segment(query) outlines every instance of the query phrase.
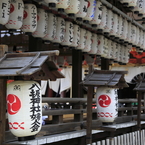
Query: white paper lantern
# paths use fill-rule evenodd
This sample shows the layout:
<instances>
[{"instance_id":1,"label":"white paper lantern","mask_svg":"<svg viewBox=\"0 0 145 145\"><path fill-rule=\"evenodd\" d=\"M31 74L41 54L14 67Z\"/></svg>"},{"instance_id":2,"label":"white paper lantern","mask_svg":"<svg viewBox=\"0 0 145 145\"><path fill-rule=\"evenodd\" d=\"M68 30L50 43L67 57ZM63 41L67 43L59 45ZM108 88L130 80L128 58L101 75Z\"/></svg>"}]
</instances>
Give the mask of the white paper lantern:
<instances>
[{"instance_id":1,"label":"white paper lantern","mask_svg":"<svg viewBox=\"0 0 145 145\"><path fill-rule=\"evenodd\" d=\"M53 41L55 37L56 33L56 28L57 22L56 15L52 14L53 13L48 13L48 20L47 29L47 33L42 39L45 41Z\"/></svg>"},{"instance_id":2,"label":"white paper lantern","mask_svg":"<svg viewBox=\"0 0 145 145\"><path fill-rule=\"evenodd\" d=\"M106 58L111 59L109 60L113 60L113 44L112 40L108 40L108 52Z\"/></svg>"},{"instance_id":3,"label":"white paper lantern","mask_svg":"<svg viewBox=\"0 0 145 145\"><path fill-rule=\"evenodd\" d=\"M36 135L40 130L42 125L42 111L41 100L42 102L41 93L41 88L39 84L37 82L33 81L15 81L7 85L7 103L8 121L10 130L12 133L13 134L18 137L24 137Z\"/></svg>"},{"instance_id":4,"label":"white paper lantern","mask_svg":"<svg viewBox=\"0 0 145 145\"><path fill-rule=\"evenodd\" d=\"M48 15L46 11L44 9L38 8L37 11L37 26L36 31L32 33L32 35L33 37L42 38L47 34L47 30L48 20Z\"/></svg>"},{"instance_id":5,"label":"white paper lantern","mask_svg":"<svg viewBox=\"0 0 145 145\"><path fill-rule=\"evenodd\" d=\"M84 22L88 22L92 20L94 17L96 5L96 0L88 0L87 14L84 18L83 17Z\"/></svg>"},{"instance_id":6,"label":"white paper lantern","mask_svg":"<svg viewBox=\"0 0 145 145\"><path fill-rule=\"evenodd\" d=\"M102 6L102 16L100 24L97 26L98 31L102 31L104 28L105 30L105 28L107 24L107 10L106 6Z\"/></svg>"},{"instance_id":7,"label":"white paper lantern","mask_svg":"<svg viewBox=\"0 0 145 145\"><path fill-rule=\"evenodd\" d=\"M123 30L123 18L120 16L118 16L118 23L119 21L118 26L117 36L120 38L122 36Z\"/></svg>"},{"instance_id":8,"label":"white paper lantern","mask_svg":"<svg viewBox=\"0 0 145 145\"><path fill-rule=\"evenodd\" d=\"M135 41L136 43L136 26L134 25L132 25L131 29L132 35L132 39L131 40L133 45L135 46L136 45Z\"/></svg>"},{"instance_id":9,"label":"white paper lantern","mask_svg":"<svg viewBox=\"0 0 145 145\"><path fill-rule=\"evenodd\" d=\"M139 27L136 27L136 47L139 47L140 37L140 32Z\"/></svg>"},{"instance_id":10,"label":"white paper lantern","mask_svg":"<svg viewBox=\"0 0 145 145\"><path fill-rule=\"evenodd\" d=\"M132 44L131 40L132 36L131 29L132 23L130 22L128 22L128 26L127 37L127 42L130 44Z\"/></svg>"},{"instance_id":11,"label":"white paper lantern","mask_svg":"<svg viewBox=\"0 0 145 145\"><path fill-rule=\"evenodd\" d=\"M145 41L143 39L143 46L142 46L144 53L145 51ZM144 31L143 36L145 39L145 33Z\"/></svg>"},{"instance_id":12,"label":"white paper lantern","mask_svg":"<svg viewBox=\"0 0 145 145\"><path fill-rule=\"evenodd\" d=\"M130 59L129 54L129 50L130 50L127 46L125 49L125 60L124 62L126 65L129 61L129 57Z\"/></svg>"},{"instance_id":13,"label":"white paper lantern","mask_svg":"<svg viewBox=\"0 0 145 145\"><path fill-rule=\"evenodd\" d=\"M121 52L121 63L124 64L125 64L125 46L122 45Z\"/></svg>"},{"instance_id":14,"label":"white paper lantern","mask_svg":"<svg viewBox=\"0 0 145 145\"><path fill-rule=\"evenodd\" d=\"M106 38L102 35L98 35L98 48L97 55L100 55L102 57L106 57L108 52L108 42L107 38Z\"/></svg>"},{"instance_id":15,"label":"white paper lantern","mask_svg":"<svg viewBox=\"0 0 145 145\"><path fill-rule=\"evenodd\" d=\"M121 56L121 45L119 43L117 46L116 56L117 56L116 60L117 62L121 62L120 58L121 58L120 54Z\"/></svg>"},{"instance_id":16,"label":"white paper lantern","mask_svg":"<svg viewBox=\"0 0 145 145\"><path fill-rule=\"evenodd\" d=\"M37 25L37 9L35 5L33 4L24 4L24 10L23 23L21 29L23 32L28 33L34 33L32 32L36 31Z\"/></svg>"},{"instance_id":17,"label":"white paper lantern","mask_svg":"<svg viewBox=\"0 0 145 145\"><path fill-rule=\"evenodd\" d=\"M0 3L0 9L1 7L0 12L0 24L4 25L8 22L10 13L10 0L1 0Z\"/></svg>"},{"instance_id":18,"label":"white paper lantern","mask_svg":"<svg viewBox=\"0 0 145 145\"><path fill-rule=\"evenodd\" d=\"M87 10L88 2L85 0L80 0L80 6L79 10L75 15L77 20L80 21L87 15Z\"/></svg>"},{"instance_id":19,"label":"white paper lantern","mask_svg":"<svg viewBox=\"0 0 145 145\"><path fill-rule=\"evenodd\" d=\"M74 13L75 15L78 11L79 13L80 7L80 1L78 0L71 0L70 2L70 6L69 4L68 8L65 9L65 12L70 16L74 16Z\"/></svg>"},{"instance_id":20,"label":"white paper lantern","mask_svg":"<svg viewBox=\"0 0 145 145\"><path fill-rule=\"evenodd\" d=\"M140 32L140 48L143 49L144 37L144 31L142 29Z\"/></svg>"},{"instance_id":21,"label":"white paper lantern","mask_svg":"<svg viewBox=\"0 0 145 145\"><path fill-rule=\"evenodd\" d=\"M143 1L141 0L137 0L137 3L133 10L135 12L133 13L139 14L137 13L142 13L142 11Z\"/></svg>"},{"instance_id":22,"label":"white paper lantern","mask_svg":"<svg viewBox=\"0 0 145 145\"><path fill-rule=\"evenodd\" d=\"M145 1L143 1L142 9L142 13L143 13L142 19L145 19Z\"/></svg>"},{"instance_id":23,"label":"white paper lantern","mask_svg":"<svg viewBox=\"0 0 145 145\"><path fill-rule=\"evenodd\" d=\"M88 53L90 54L95 55L97 54L98 44L98 39L97 34L93 33L92 35L92 39L91 37L92 41L91 49Z\"/></svg>"},{"instance_id":24,"label":"white paper lantern","mask_svg":"<svg viewBox=\"0 0 145 145\"><path fill-rule=\"evenodd\" d=\"M44 3L45 1L48 5L48 6L52 7L56 7L56 4L60 1L58 0L44 0Z\"/></svg>"},{"instance_id":25,"label":"white paper lantern","mask_svg":"<svg viewBox=\"0 0 145 145\"><path fill-rule=\"evenodd\" d=\"M80 28L80 39L79 44L76 48L76 49L83 50L86 44L86 30L82 28Z\"/></svg>"},{"instance_id":26,"label":"white paper lantern","mask_svg":"<svg viewBox=\"0 0 145 145\"><path fill-rule=\"evenodd\" d=\"M123 19L123 31L120 39L125 40L123 41L127 41L128 27L128 21L125 19Z\"/></svg>"},{"instance_id":27,"label":"white paper lantern","mask_svg":"<svg viewBox=\"0 0 145 145\"><path fill-rule=\"evenodd\" d=\"M55 43L60 43L64 41L65 27L65 20L63 18L59 17L57 17L57 21L56 32L55 39L52 41Z\"/></svg>"},{"instance_id":28,"label":"white paper lantern","mask_svg":"<svg viewBox=\"0 0 145 145\"><path fill-rule=\"evenodd\" d=\"M109 10L109 8L106 16L106 26L103 31L105 34L109 34L111 32L112 28L113 18L113 14L112 10Z\"/></svg>"},{"instance_id":29,"label":"white paper lantern","mask_svg":"<svg viewBox=\"0 0 145 145\"><path fill-rule=\"evenodd\" d=\"M93 17L92 21L90 21L90 24L92 24L92 26L96 26L101 23L102 15L102 3L99 1L97 1L96 7L94 15L94 19Z\"/></svg>"},{"instance_id":30,"label":"white paper lantern","mask_svg":"<svg viewBox=\"0 0 145 145\"><path fill-rule=\"evenodd\" d=\"M7 24L4 26L8 29L15 30L17 29L20 29L22 25L23 17L24 8L24 4L22 0L14 0L16 1L11 1L10 6L10 11L9 20Z\"/></svg>"},{"instance_id":31,"label":"white paper lantern","mask_svg":"<svg viewBox=\"0 0 145 145\"><path fill-rule=\"evenodd\" d=\"M117 14L113 13L113 18L112 27L110 32L110 36L115 37L117 37L117 33L119 30L118 29L118 25L119 21L118 16Z\"/></svg>"},{"instance_id":32,"label":"white paper lantern","mask_svg":"<svg viewBox=\"0 0 145 145\"><path fill-rule=\"evenodd\" d=\"M92 38L91 40L92 36L92 33L91 32L87 30L86 33L86 37L85 35L86 39L86 44L83 50L81 51L85 52L89 52L91 50Z\"/></svg>"},{"instance_id":33,"label":"white paper lantern","mask_svg":"<svg viewBox=\"0 0 145 145\"><path fill-rule=\"evenodd\" d=\"M73 32L73 40L71 45L69 46L72 47L77 47L79 45L80 37L80 26L75 24L73 24L74 29Z\"/></svg>"},{"instance_id":34,"label":"white paper lantern","mask_svg":"<svg viewBox=\"0 0 145 145\"><path fill-rule=\"evenodd\" d=\"M57 7L58 11L64 11L64 9L68 8L68 7L70 4L70 0L58 0L60 1L56 4L56 9Z\"/></svg>"},{"instance_id":35,"label":"white paper lantern","mask_svg":"<svg viewBox=\"0 0 145 145\"><path fill-rule=\"evenodd\" d=\"M106 123L113 123L116 118L118 115L118 100L117 89L108 87L98 87L97 90L96 96L97 108L97 112L98 118L101 122L105 124Z\"/></svg>"},{"instance_id":36,"label":"white paper lantern","mask_svg":"<svg viewBox=\"0 0 145 145\"><path fill-rule=\"evenodd\" d=\"M73 23L68 21L66 21L65 24L65 30L64 39L61 44L61 45L68 46L72 44L73 40Z\"/></svg>"}]
</instances>

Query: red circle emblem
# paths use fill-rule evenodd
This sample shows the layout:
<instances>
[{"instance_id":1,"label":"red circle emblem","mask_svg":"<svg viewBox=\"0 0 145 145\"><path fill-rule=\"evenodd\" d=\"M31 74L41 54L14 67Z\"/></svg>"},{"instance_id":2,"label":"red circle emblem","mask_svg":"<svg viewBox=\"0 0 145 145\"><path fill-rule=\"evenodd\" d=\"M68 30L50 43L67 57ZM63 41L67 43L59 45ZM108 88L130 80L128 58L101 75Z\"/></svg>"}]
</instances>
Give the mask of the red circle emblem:
<instances>
[{"instance_id":1,"label":"red circle emblem","mask_svg":"<svg viewBox=\"0 0 145 145\"><path fill-rule=\"evenodd\" d=\"M11 14L14 10L14 5L12 3L10 6L10 12Z\"/></svg>"},{"instance_id":2,"label":"red circle emblem","mask_svg":"<svg viewBox=\"0 0 145 145\"><path fill-rule=\"evenodd\" d=\"M23 19L26 19L28 15L29 14L25 11L24 10Z\"/></svg>"},{"instance_id":3,"label":"red circle emblem","mask_svg":"<svg viewBox=\"0 0 145 145\"><path fill-rule=\"evenodd\" d=\"M90 7L90 2L88 1L87 9L88 8Z\"/></svg>"},{"instance_id":4,"label":"red circle emblem","mask_svg":"<svg viewBox=\"0 0 145 145\"><path fill-rule=\"evenodd\" d=\"M98 101L99 105L104 108L109 106L111 103L111 98L107 95L101 95L100 97L99 95Z\"/></svg>"},{"instance_id":5,"label":"red circle emblem","mask_svg":"<svg viewBox=\"0 0 145 145\"><path fill-rule=\"evenodd\" d=\"M15 95L13 94L9 94L7 97L7 102L8 112L10 115L14 115L15 114L20 110L21 106L21 102L19 98Z\"/></svg>"}]
</instances>

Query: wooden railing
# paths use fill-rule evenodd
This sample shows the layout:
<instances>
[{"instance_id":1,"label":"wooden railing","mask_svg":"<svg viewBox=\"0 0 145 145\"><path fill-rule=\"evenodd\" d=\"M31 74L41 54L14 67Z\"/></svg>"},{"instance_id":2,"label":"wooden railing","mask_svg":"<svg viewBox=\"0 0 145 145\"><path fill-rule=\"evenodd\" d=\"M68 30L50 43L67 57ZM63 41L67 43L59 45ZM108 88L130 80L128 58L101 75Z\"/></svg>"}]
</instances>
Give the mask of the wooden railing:
<instances>
[{"instance_id":1,"label":"wooden railing","mask_svg":"<svg viewBox=\"0 0 145 145\"><path fill-rule=\"evenodd\" d=\"M45 125L43 125L41 130L37 135L37 137L48 135L76 130L86 129L87 105L87 99L85 98L55 98L43 97L42 102L48 104L48 107L43 107L43 116L48 116L48 117L45 121ZM137 120L137 106L132 103L137 103L137 99L119 99L119 103L121 104L121 107L119 107L118 116L116 120L115 121L116 124L128 122L135 120ZM96 99L93 99L92 109L93 108L95 108L92 112L92 128L97 129L98 127L98 129L102 127L102 123L97 119L97 111L96 109L94 104L96 104ZM17 139L9 132L8 128L7 127L6 134L6 141L15 140ZM145 121L145 114L144 116L145 109L144 100L142 100L141 115L141 119Z\"/></svg>"}]
</instances>

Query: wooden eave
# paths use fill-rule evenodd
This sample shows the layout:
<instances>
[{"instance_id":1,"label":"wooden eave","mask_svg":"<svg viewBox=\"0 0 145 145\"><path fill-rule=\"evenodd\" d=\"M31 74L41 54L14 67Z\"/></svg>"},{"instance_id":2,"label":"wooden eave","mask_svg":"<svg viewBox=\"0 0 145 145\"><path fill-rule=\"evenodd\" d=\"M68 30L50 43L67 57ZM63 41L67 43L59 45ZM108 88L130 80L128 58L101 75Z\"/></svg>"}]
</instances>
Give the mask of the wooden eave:
<instances>
[{"instance_id":1,"label":"wooden eave","mask_svg":"<svg viewBox=\"0 0 145 145\"><path fill-rule=\"evenodd\" d=\"M55 51L44 51L34 52L16 53L11 53L5 54L5 56L4 57L0 59L0 77L13 76L23 76L27 78L34 78L35 80L35 77L40 80L43 78L43 80L48 80L48 79L52 80L56 80L58 78L64 78L63 74L59 71L57 70L59 69L57 65L54 62L54 56L59 55L59 51L57 50L53 50Z\"/></svg>"},{"instance_id":2,"label":"wooden eave","mask_svg":"<svg viewBox=\"0 0 145 145\"><path fill-rule=\"evenodd\" d=\"M101 70L94 70L91 74L87 75L83 82L80 83L83 84L85 86L105 86L116 87L120 88L124 87L128 87L128 86L124 78L124 74L127 74L127 71L117 71Z\"/></svg>"}]
</instances>

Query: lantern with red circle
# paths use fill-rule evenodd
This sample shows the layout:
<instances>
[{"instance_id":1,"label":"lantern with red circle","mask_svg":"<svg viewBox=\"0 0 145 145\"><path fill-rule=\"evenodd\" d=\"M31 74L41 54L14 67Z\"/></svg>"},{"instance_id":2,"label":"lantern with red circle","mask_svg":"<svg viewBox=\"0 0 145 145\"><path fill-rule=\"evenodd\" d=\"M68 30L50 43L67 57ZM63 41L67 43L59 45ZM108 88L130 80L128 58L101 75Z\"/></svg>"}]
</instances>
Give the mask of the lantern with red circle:
<instances>
[{"instance_id":1,"label":"lantern with red circle","mask_svg":"<svg viewBox=\"0 0 145 145\"><path fill-rule=\"evenodd\" d=\"M80 28L80 38L79 45L75 48L78 49L83 50L85 48L86 40L86 30L82 28Z\"/></svg>"},{"instance_id":2,"label":"lantern with red circle","mask_svg":"<svg viewBox=\"0 0 145 145\"><path fill-rule=\"evenodd\" d=\"M30 34L34 32L36 30L37 26L37 7L33 4L24 4L24 8L23 23L21 29L24 33L25 31L25 34Z\"/></svg>"},{"instance_id":3,"label":"lantern with red circle","mask_svg":"<svg viewBox=\"0 0 145 145\"><path fill-rule=\"evenodd\" d=\"M64 12L65 9L69 7L70 3L70 0L58 0L60 1L56 4L56 9L57 7L58 11L60 11Z\"/></svg>"},{"instance_id":4,"label":"lantern with red circle","mask_svg":"<svg viewBox=\"0 0 145 145\"><path fill-rule=\"evenodd\" d=\"M56 32L55 39L54 37L53 43L60 43L64 41L65 29L65 20L61 17L57 17L57 23L56 28Z\"/></svg>"},{"instance_id":5,"label":"lantern with red circle","mask_svg":"<svg viewBox=\"0 0 145 145\"><path fill-rule=\"evenodd\" d=\"M73 40L73 23L68 21L66 21L65 24L65 30L64 39L61 44L61 45L66 46L68 46L72 44Z\"/></svg>"},{"instance_id":6,"label":"lantern with red circle","mask_svg":"<svg viewBox=\"0 0 145 145\"><path fill-rule=\"evenodd\" d=\"M92 36L91 40L92 40L91 50L88 52L89 54L96 55L97 54L98 44L98 39L97 34L93 33Z\"/></svg>"},{"instance_id":7,"label":"lantern with red circle","mask_svg":"<svg viewBox=\"0 0 145 145\"><path fill-rule=\"evenodd\" d=\"M90 21L90 23L93 27L96 26L101 23L102 15L102 3L99 1L97 1L96 7L93 19Z\"/></svg>"},{"instance_id":8,"label":"lantern with red circle","mask_svg":"<svg viewBox=\"0 0 145 145\"><path fill-rule=\"evenodd\" d=\"M86 37L86 41L84 49L81 51L85 52L89 52L91 50L92 40L92 33L91 32L87 30L86 32L86 36L84 37Z\"/></svg>"},{"instance_id":9,"label":"lantern with red circle","mask_svg":"<svg viewBox=\"0 0 145 145\"><path fill-rule=\"evenodd\" d=\"M60 1L58 0L45 0L43 1L47 3L49 7L56 7L56 4Z\"/></svg>"},{"instance_id":10,"label":"lantern with red circle","mask_svg":"<svg viewBox=\"0 0 145 145\"><path fill-rule=\"evenodd\" d=\"M14 30L20 29L22 25L23 17L24 8L24 4L22 0L14 0L16 1L11 1L10 4L10 11L9 20L7 24L5 26L7 29Z\"/></svg>"},{"instance_id":11,"label":"lantern with red circle","mask_svg":"<svg viewBox=\"0 0 145 145\"><path fill-rule=\"evenodd\" d=\"M98 87L97 90L96 97L97 107L97 111L98 119L104 124L112 124L118 115L118 99L117 90L118 89L109 87L105 87L101 86L103 87Z\"/></svg>"},{"instance_id":12,"label":"lantern with red circle","mask_svg":"<svg viewBox=\"0 0 145 145\"><path fill-rule=\"evenodd\" d=\"M35 30L32 34L33 37L42 38L47 34L47 30L48 20L48 16L47 12L43 9L42 8L38 8L37 11L37 25L36 32Z\"/></svg>"},{"instance_id":13,"label":"lantern with red circle","mask_svg":"<svg viewBox=\"0 0 145 145\"><path fill-rule=\"evenodd\" d=\"M10 13L10 0L1 0L0 3L0 8L1 6L0 13L0 24L4 25L8 22Z\"/></svg>"},{"instance_id":14,"label":"lantern with red circle","mask_svg":"<svg viewBox=\"0 0 145 145\"><path fill-rule=\"evenodd\" d=\"M35 135L40 131L42 124L42 119L41 94L41 88L39 84L37 82L33 81L15 81L8 84L7 91L7 106L8 118L8 122L10 130L12 133L13 134L21 139L26 137L31 136L31 137Z\"/></svg>"},{"instance_id":15,"label":"lantern with red circle","mask_svg":"<svg viewBox=\"0 0 145 145\"><path fill-rule=\"evenodd\" d=\"M82 21L82 19L86 16L87 12L87 10L88 2L85 0L80 0L80 7L79 11L75 14L76 18L76 20L81 21Z\"/></svg>"},{"instance_id":16,"label":"lantern with red circle","mask_svg":"<svg viewBox=\"0 0 145 145\"><path fill-rule=\"evenodd\" d=\"M48 13L48 20L47 29L47 33L42 39L45 41L53 41L55 37L56 33L57 20L56 15L52 14L53 13Z\"/></svg>"},{"instance_id":17,"label":"lantern with red circle","mask_svg":"<svg viewBox=\"0 0 145 145\"><path fill-rule=\"evenodd\" d=\"M73 24L74 29L73 32L73 40L71 45L69 46L72 47L77 47L79 45L80 37L80 26L76 24Z\"/></svg>"},{"instance_id":18,"label":"lantern with red circle","mask_svg":"<svg viewBox=\"0 0 145 145\"><path fill-rule=\"evenodd\" d=\"M84 22L88 23L90 21L94 18L95 11L96 5L96 0L88 0L87 14L87 15L83 18Z\"/></svg>"},{"instance_id":19,"label":"lantern with red circle","mask_svg":"<svg viewBox=\"0 0 145 145\"><path fill-rule=\"evenodd\" d=\"M65 9L65 13L66 13L70 16L75 16L76 13L79 12L80 8L80 1L78 0L71 0L70 2L70 6L69 4L68 8Z\"/></svg>"}]
</instances>

